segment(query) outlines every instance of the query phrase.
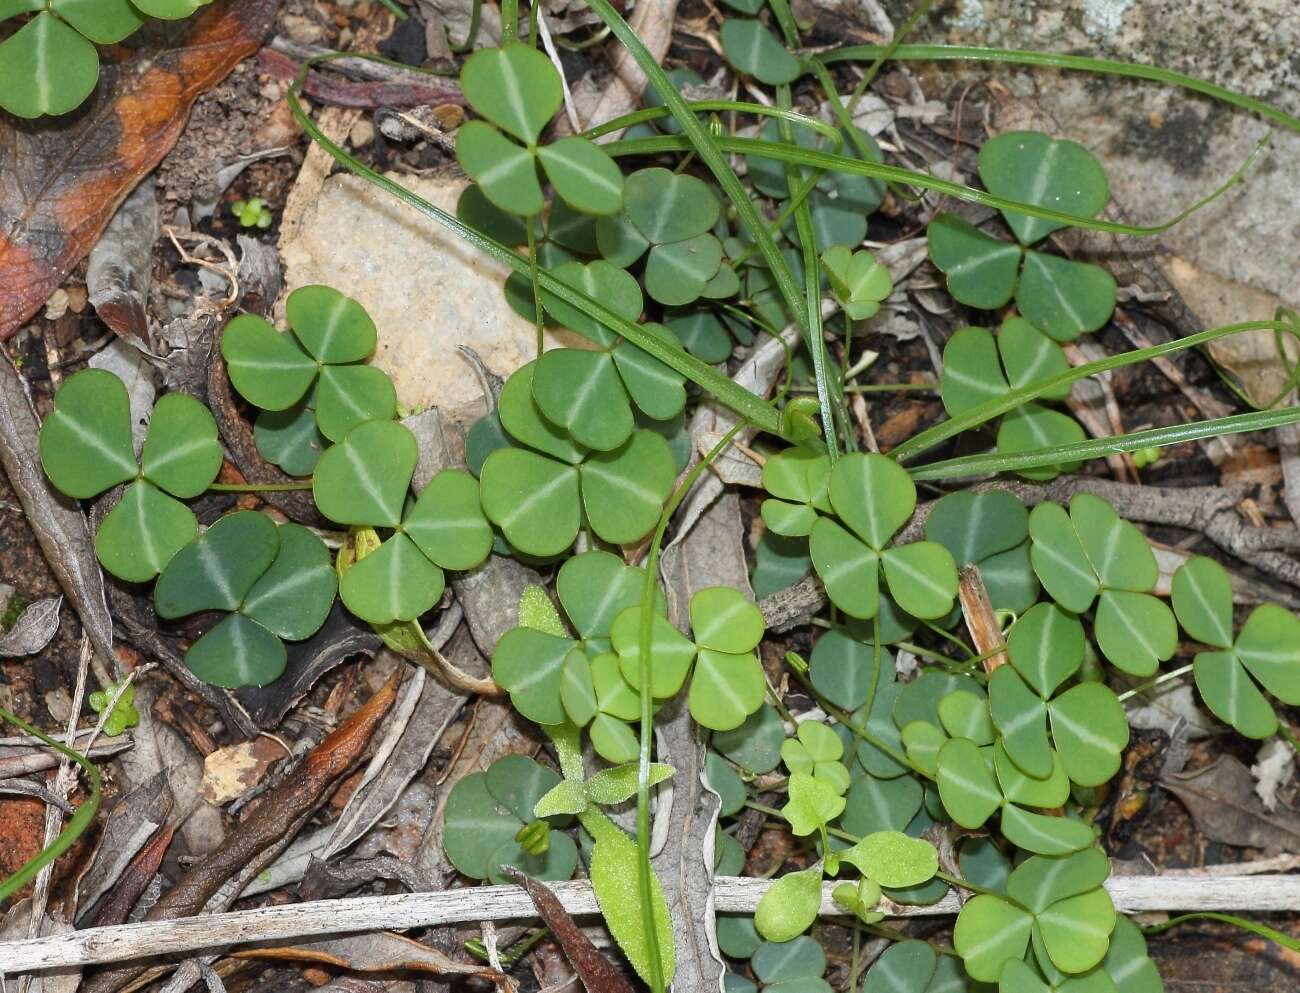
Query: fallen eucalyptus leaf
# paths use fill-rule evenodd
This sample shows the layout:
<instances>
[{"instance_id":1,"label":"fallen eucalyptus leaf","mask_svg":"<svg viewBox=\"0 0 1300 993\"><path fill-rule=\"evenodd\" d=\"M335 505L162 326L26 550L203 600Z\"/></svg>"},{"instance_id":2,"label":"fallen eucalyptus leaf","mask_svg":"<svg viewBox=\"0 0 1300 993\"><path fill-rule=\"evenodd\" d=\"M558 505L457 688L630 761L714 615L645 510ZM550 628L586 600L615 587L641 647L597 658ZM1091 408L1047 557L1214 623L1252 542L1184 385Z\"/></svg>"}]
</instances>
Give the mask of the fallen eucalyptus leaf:
<instances>
[{"instance_id":1,"label":"fallen eucalyptus leaf","mask_svg":"<svg viewBox=\"0 0 1300 993\"><path fill-rule=\"evenodd\" d=\"M59 611L64 598L57 596L35 601L26 607L16 620L11 628L0 637L0 657L16 657L34 654L45 648L56 634L59 624Z\"/></svg>"},{"instance_id":2,"label":"fallen eucalyptus leaf","mask_svg":"<svg viewBox=\"0 0 1300 993\"><path fill-rule=\"evenodd\" d=\"M1223 755L1210 765L1193 772L1168 776L1161 780L1161 785L1175 794L1184 803L1199 829L1210 840L1241 847L1254 847L1273 851L1300 852L1300 816L1286 808L1270 814L1256 795L1250 771L1233 756Z\"/></svg>"}]
</instances>

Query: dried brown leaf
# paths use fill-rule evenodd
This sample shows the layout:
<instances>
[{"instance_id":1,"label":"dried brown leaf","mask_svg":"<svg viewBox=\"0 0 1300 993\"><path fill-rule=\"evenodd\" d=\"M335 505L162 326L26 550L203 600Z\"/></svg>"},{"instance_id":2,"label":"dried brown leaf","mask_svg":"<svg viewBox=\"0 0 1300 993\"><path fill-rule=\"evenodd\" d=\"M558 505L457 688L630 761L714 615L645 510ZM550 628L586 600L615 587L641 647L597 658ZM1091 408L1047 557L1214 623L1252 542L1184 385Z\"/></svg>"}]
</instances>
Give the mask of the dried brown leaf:
<instances>
[{"instance_id":1,"label":"dried brown leaf","mask_svg":"<svg viewBox=\"0 0 1300 993\"><path fill-rule=\"evenodd\" d=\"M1283 807L1270 814L1255 794L1253 780L1248 768L1232 756L1223 755L1210 765L1193 772L1165 777L1160 783L1184 803L1202 833L1211 840L1240 847L1251 847L1275 851L1300 852L1300 815Z\"/></svg>"},{"instance_id":2,"label":"dried brown leaf","mask_svg":"<svg viewBox=\"0 0 1300 993\"><path fill-rule=\"evenodd\" d=\"M500 987L509 985L509 979L491 967L456 961L436 949L390 932L381 931L287 947L253 949L233 953L232 957L267 959L304 963L357 972L383 972L412 971L435 975L458 975L477 976L490 981Z\"/></svg>"}]
</instances>

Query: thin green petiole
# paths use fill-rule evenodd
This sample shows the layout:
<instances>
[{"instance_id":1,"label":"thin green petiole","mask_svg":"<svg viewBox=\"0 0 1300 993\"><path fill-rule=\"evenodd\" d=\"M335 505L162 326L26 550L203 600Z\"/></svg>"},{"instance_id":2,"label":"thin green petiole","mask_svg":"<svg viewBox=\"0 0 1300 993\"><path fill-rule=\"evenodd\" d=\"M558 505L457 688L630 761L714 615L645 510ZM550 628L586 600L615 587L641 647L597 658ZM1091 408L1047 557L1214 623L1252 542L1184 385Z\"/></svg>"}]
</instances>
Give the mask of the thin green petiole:
<instances>
[{"instance_id":1,"label":"thin green petiole","mask_svg":"<svg viewBox=\"0 0 1300 993\"><path fill-rule=\"evenodd\" d=\"M1118 702L1123 702L1137 695L1144 693L1158 685L1181 677L1193 669L1193 664L1187 664L1132 688L1117 696Z\"/></svg>"},{"instance_id":2,"label":"thin green petiole","mask_svg":"<svg viewBox=\"0 0 1300 993\"><path fill-rule=\"evenodd\" d=\"M540 358L544 350L544 326L543 307L540 289L536 234L534 224L534 217L528 217L526 224L530 279L534 305L534 317L536 332L536 345L537 357Z\"/></svg>"}]
</instances>

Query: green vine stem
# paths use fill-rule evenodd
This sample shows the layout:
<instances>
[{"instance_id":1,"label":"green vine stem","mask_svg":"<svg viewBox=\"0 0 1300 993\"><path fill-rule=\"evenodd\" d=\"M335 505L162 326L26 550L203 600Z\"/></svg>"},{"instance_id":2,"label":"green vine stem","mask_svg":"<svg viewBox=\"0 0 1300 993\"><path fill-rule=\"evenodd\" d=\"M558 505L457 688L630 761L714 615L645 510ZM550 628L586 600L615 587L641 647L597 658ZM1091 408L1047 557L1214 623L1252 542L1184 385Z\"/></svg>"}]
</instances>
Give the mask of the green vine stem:
<instances>
[{"instance_id":1,"label":"green vine stem","mask_svg":"<svg viewBox=\"0 0 1300 993\"><path fill-rule=\"evenodd\" d=\"M208 490L212 492L237 493L250 493L281 492L311 490L313 486L311 478L306 480L280 483L260 483L226 484L215 483L209 486Z\"/></svg>"},{"instance_id":2,"label":"green vine stem","mask_svg":"<svg viewBox=\"0 0 1300 993\"><path fill-rule=\"evenodd\" d=\"M1089 72L1140 79L1183 88L1251 112L1300 134L1300 119L1262 101L1203 80L1159 67L1092 57L1037 51L925 44L902 44L888 56L899 61L951 61L956 60L995 62ZM863 61L881 56L889 46L859 44L816 54L815 59L828 64L845 61Z\"/></svg>"},{"instance_id":3,"label":"green vine stem","mask_svg":"<svg viewBox=\"0 0 1300 993\"><path fill-rule=\"evenodd\" d=\"M100 805L102 794L102 779L98 768L85 757L10 712L0 709L0 719L9 722L27 734L34 736L66 758L83 768L91 788L91 796L79 806L64 828L51 844L0 883L0 901L4 901L37 876L45 866L55 861L68 850L92 823Z\"/></svg>"}]
</instances>

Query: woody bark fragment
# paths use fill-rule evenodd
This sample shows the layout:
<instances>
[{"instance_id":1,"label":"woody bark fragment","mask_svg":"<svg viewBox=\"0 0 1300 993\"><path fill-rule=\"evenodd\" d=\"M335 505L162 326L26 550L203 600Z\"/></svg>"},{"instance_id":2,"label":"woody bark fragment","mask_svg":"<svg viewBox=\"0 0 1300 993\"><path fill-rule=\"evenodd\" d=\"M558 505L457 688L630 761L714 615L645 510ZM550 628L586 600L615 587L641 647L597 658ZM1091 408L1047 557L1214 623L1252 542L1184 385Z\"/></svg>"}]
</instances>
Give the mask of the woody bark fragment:
<instances>
[{"instance_id":1,"label":"woody bark fragment","mask_svg":"<svg viewBox=\"0 0 1300 993\"><path fill-rule=\"evenodd\" d=\"M1009 661L1005 651L1004 640L978 567L974 565L965 565L959 571L958 596L972 641L977 654L984 657L983 662L986 673L991 673Z\"/></svg>"}]
</instances>

